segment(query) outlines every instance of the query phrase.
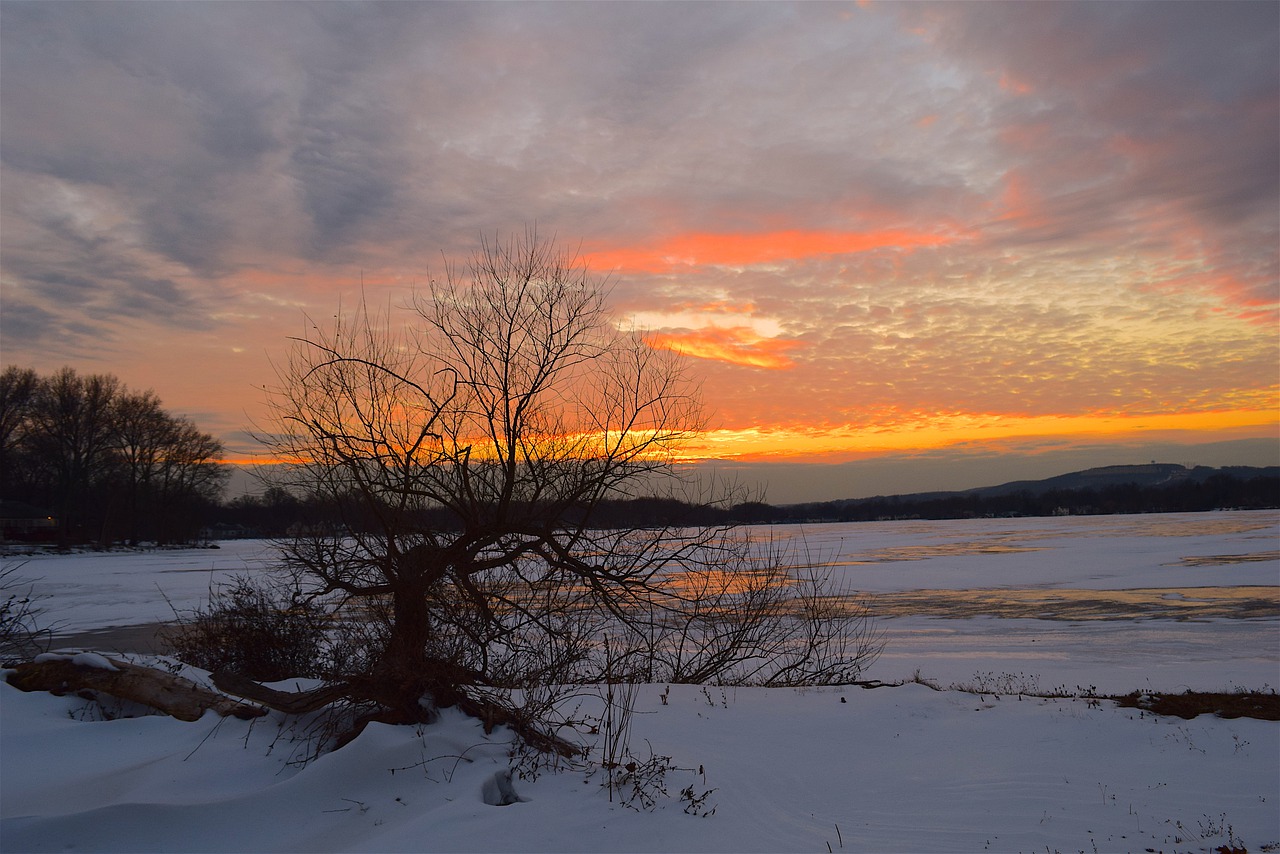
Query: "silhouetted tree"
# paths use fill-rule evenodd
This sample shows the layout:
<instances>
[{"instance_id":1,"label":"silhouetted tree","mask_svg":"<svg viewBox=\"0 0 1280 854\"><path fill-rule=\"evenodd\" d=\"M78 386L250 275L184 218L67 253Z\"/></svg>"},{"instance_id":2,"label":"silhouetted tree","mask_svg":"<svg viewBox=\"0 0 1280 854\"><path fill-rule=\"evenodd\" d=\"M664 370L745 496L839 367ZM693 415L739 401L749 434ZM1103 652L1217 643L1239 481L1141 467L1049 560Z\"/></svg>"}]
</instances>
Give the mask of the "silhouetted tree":
<instances>
[{"instance_id":1,"label":"silhouetted tree","mask_svg":"<svg viewBox=\"0 0 1280 854\"><path fill-rule=\"evenodd\" d=\"M649 495L670 497L688 488L675 469L682 445L704 425L699 393L681 356L649 347L641 335L617 328L605 309L605 291L570 255L529 233L522 239L484 244L465 272L449 267L403 314L371 314L366 307L340 314L333 327L297 341L274 393L275 432L263 438L277 457L298 460L289 482L296 492L324 495L344 513L342 529L298 537L285 546L287 568L316 582L318 594L339 595L364 615L382 616L382 632L364 673L339 677L340 693L373 706L378 720L424 721L433 705L458 705L492 723L509 723L537 747L570 749L512 706L505 688L652 672L659 659L709 680L738 670L764 682L773 674L806 672L789 655L818 659L810 640L763 627L762 620L790 613L775 605L790 593L785 573L749 566L748 543L724 525L696 528L629 522L605 529L591 521L613 500ZM846 678L868 660L871 647L842 650L838 666L823 658L824 678ZM600 665L590 655L608 637L608 649L629 651ZM749 599L752 607L724 631L730 604ZM255 689L224 675L222 682L253 698Z\"/></svg>"},{"instance_id":2,"label":"silhouetted tree","mask_svg":"<svg viewBox=\"0 0 1280 854\"><path fill-rule=\"evenodd\" d=\"M167 414L154 392L130 392L114 375L80 375L68 367L42 379L33 370L10 367L0 377L0 451L4 474L2 498L24 501L53 511L58 520L57 537L62 545L91 540L137 539L189 540L198 533L204 506L218 497L228 472L219 462L223 446L188 420Z\"/></svg>"},{"instance_id":3,"label":"silhouetted tree","mask_svg":"<svg viewBox=\"0 0 1280 854\"><path fill-rule=\"evenodd\" d=\"M31 458L34 482L42 484L59 522L58 535L60 544L65 545L72 541L97 536L86 530L86 513L93 489L102 485L112 465L112 405L121 385L113 375L80 376L71 368L64 368L39 384L29 411L25 445Z\"/></svg>"},{"instance_id":4,"label":"silhouetted tree","mask_svg":"<svg viewBox=\"0 0 1280 854\"><path fill-rule=\"evenodd\" d=\"M157 540L168 541L191 539L198 531L206 506L218 498L230 472L219 462L223 453L222 443L201 431L188 418L170 418L162 434L160 452L151 481L151 491L154 496L153 513Z\"/></svg>"},{"instance_id":5,"label":"silhouetted tree","mask_svg":"<svg viewBox=\"0 0 1280 854\"><path fill-rule=\"evenodd\" d=\"M15 498L21 486L24 463L19 447L24 438L26 424L39 382L38 376L34 370L8 366L0 376L0 498Z\"/></svg>"}]
</instances>

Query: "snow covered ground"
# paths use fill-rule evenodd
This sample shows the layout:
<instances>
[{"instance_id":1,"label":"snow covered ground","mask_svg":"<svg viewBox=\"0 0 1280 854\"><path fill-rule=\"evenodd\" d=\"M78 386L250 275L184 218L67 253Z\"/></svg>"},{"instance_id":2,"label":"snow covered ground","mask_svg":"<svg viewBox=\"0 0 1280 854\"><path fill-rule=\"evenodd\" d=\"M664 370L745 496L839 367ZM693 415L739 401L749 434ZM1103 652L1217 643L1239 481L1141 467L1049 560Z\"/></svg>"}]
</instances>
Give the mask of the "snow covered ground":
<instances>
[{"instance_id":1,"label":"snow covered ground","mask_svg":"<svg viewBox=\"0 0 1280 854\"><path fill-rule=\"evenodd\" d=\"M1161 717L1084 698L994 697L919 685L798 691L675 686L641 686L630 746L635 757L670 756L655 809L639 811L609 800L598 771L568 770L514 781L522 802L499 808L483 802L484 783L511 764L505 737L452 712L425 728L370 726L354 743L303 768L290 761L301 744L273 718L250 722L207 716L194 724L158 717L106 720L83 700L18 692L0 683L0 851L827 851L1209 851L1242 844L1250 851L1280 850L1280 723L1247 719ZM1046 689L1096 686L1102 692L1280 686L1280 513L1250 512L1149 516L815 525L802 529L806 542L854 589L873 593L889 645L867 676L889 682L919 673L943 685L993 679ZM153 622L199 603L210 585L234 571L258 571L268 556L262 543L241 542L217 550L35 557L22 566L50 619L75 632Z\"/></svg>"}]
</instances>

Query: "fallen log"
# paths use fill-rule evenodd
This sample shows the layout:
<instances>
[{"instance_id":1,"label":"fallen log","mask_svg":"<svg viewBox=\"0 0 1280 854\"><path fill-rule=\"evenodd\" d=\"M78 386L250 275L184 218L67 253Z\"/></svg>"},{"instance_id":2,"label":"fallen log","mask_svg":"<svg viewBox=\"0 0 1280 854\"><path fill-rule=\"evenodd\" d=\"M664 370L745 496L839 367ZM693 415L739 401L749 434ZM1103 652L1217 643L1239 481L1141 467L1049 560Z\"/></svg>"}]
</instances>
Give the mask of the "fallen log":
<instances>
[{"instance_id":1,"label":"fallen log","mask_svg":"<svg viewBox=\"0 0 1280 854\"><path fill-rule=\"evenodd\" d=\"M264 716L267 709L237 701L209 690L176 675L93 654L81 654L73 656L43 655L32 661L19 664L6 674L8 683L25 692L45 691L58 695L90 691L141 704L184 721L196 721L211 709L220 715L246 719Z\"/></svg>"}]
</instances>

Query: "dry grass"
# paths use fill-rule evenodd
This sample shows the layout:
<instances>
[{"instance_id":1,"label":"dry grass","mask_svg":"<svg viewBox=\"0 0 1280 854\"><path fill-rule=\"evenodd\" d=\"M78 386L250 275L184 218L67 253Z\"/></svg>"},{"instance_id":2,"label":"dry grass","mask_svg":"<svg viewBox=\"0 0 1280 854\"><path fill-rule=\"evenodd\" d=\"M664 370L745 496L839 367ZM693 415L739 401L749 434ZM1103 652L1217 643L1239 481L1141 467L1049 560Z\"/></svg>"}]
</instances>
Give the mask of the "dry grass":
<instances>
[{"instance_id":1,"label":"dry grass","mask_svg":"<svg viewBox=\"0 0 1280 854\"><path fill-rule=\"evenodd\" d=\"M1136 708L1158 714L1191 719L1203 714L1212 714L1228 719L1246 717L1263 720L1280 721L1280 693L1247 691L1218 693L1189 691L1175 694L1136 692L1113 698L1121 707Z\"/></svg>"}]
</instances>

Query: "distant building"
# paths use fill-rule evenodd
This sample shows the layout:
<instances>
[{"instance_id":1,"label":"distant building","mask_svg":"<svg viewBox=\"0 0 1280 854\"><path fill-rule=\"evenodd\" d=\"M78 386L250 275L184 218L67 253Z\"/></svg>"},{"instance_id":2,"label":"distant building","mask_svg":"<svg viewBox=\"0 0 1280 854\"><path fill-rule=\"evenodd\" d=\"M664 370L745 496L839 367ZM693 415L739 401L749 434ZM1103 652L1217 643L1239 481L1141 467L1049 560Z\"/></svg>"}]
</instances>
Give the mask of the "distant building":
<instances>
[{"instance_id":1,"label":"distant building","mask_svg":"<svg viewBox=\"0 0 1280 854\"><path fill-rule=\"evenodd\" d=\"M58 522L55 517L30 505L16 501L0 500L0 543L18 542L27 543L52 542L57 538Z\"/></svg>"},{"instance_id":2,"label":"distant building","mask_svg":"<svg viewBox=\"0 0 1280 854\"><path fill-rule=\"evenodd\" d=\"M201 530L201 538L206 541L229 540L255 538L259 536L256 530L243 525L219 522Z\"/></svg>"}]
</instances>

